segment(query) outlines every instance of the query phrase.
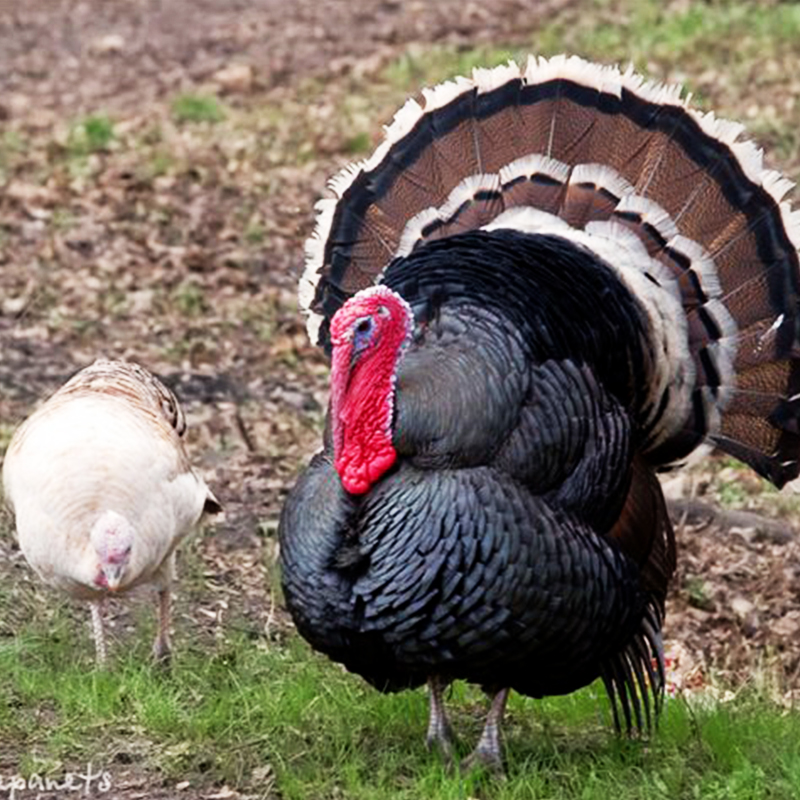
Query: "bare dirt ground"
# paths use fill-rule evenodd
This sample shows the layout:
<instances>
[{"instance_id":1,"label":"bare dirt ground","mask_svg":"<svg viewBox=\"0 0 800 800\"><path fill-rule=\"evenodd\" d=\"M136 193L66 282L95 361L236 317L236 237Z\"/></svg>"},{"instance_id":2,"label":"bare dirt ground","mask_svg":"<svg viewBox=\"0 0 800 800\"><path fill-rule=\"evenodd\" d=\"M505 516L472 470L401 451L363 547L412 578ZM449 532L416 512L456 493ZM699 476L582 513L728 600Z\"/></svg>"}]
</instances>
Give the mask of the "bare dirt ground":
<instances>
[{"instance_id":1,"label":"bare dirt ground","mask_svg":"<svg viewBox=\"0 0 800 800\"><path fill-rule=\"evenodd\" d=\"M433 4L419 0L328 0L323 2L271 0L136 0L125 3L110 3L99 0L39 0L19 4L4 0L7 5L0 20L0 63L5 64L0 84L3 97L16 91L28 97L34 106L74 112L99 105L127 110L206 80L233 60L253 66L260 89L295 83L310 74L325 75L340 73L365 59L390 56L408 43L473 44L523 41L529 32L549 14L568 4L567 0L532 3L521 0L495 0L491 3L445 0Z\"/></svg>"},{"instance_id":2,"label":"bare dirt ground","mask_svg":"<svg viewBox=\"0 0 800 800\"><path fill-rule=\"evenodd\" d=\"M336 86L378 70L411 44L525 43L544 16L571 4L569 0L470 2L270 0L26 0L0 0L0 134L5 137L0 169L0 435L6 438L41 398L99 355L139 360L174 387L188 409L192 456L226 507L225 515L196 546L207 567L208 584L183 594L180 613L198 627L218 624L223 612L260 632L266 624L289 625L272 604L268 570L281 503L300 465L316 447L327 395L325 361L308 345L294 299L304 240L313 227L313 204L330 176L345 160ZM795 684L800 664L800 549L793 535L764 534L757 524L681 507L675 510L681 542L679 573L668 612L667 637L684 647L682 680L703 683L715 669L736 683L774 660L785 690ZM182 130L169 121L169 102L176 94L199 88L219 94L235 119L275 109L280 119L265 126L263 138L245 137L231 120L221 123L211 144L204 129ZM745 471L718 463L671 490L675 498L705 497L715 504L727 484L742 486L740 502L766 514L790 513L791 503L777 503ZM120 147L83 154L71 138L71 121L100 109L114 118ZM304 87L310 79L330 85L333 102L304 105ZM9 541L0 541L6 565L19 559ZM383 118L369 124L376 135Z\"/></svg>"}]
</instances>

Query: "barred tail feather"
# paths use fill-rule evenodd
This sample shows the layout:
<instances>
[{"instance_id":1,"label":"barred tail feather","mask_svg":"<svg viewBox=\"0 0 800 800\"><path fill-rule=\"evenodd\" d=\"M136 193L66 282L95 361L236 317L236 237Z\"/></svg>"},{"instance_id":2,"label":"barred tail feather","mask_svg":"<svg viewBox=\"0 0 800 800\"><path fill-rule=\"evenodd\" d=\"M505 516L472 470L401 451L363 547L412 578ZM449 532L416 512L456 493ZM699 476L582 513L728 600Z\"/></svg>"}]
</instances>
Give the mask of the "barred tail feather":
<instances>
[{"instance_id":1,"label":"barred tail feather","mask_svg":"<svg viewBox=\"0 0 800 800\"><path fill-rule=\"evenodd\" d=\"M640 301L651 323L652 380L646 402L637 412L648 460L658 467L684 458L701 444L714 444L743 459L779 486L800 474L800 372L800 263L800 216L783 201L791 183L764 167L761 150L740 138L742 126L692 109L678 87L649 82L634 73L561 56L550 59L531 58L523 69L511 63L423 91L423 105L411 100L398 113L373 157L346 169L331 182L336 198L321 203L317 229L309 242L300 295L312 340L328 347L328 320L350 295L380 280L389 262L433 241L478 228L505 226L533 232L554 231L610 264ZM617 251L627 254L618 264Z\"/></svg>"}]
</instances>

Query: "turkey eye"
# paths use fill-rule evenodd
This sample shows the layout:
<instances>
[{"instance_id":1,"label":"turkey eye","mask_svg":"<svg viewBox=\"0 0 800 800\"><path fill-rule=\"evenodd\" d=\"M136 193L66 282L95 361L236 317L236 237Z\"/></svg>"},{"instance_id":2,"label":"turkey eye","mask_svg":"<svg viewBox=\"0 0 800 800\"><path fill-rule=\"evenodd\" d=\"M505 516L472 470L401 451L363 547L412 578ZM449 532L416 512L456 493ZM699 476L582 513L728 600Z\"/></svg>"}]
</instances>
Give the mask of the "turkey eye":
<instances>
[{"instance_id":1,"label":"turkey eye","mask_svg":"<svg viewBox=\"0 0 800 800\"><path fill-rule=\"evenodd\" d=\"M370 317L365 317L356 321L353 328L354 332L354 339L353 343L355 352L359 352L365 349L371 344L374 331L374 320Z\"/></svg>"}]
</instances>

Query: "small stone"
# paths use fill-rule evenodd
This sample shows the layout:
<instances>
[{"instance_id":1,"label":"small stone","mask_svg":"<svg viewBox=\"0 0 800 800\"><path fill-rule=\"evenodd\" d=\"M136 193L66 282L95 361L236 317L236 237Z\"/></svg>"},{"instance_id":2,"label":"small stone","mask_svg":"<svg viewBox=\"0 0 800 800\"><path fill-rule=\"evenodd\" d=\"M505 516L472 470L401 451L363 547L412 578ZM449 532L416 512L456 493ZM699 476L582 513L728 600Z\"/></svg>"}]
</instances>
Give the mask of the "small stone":
<instances>
[{"instance_id":1,"label":"small stone","mask_svg":"<svg viewBox=\"0 0 800 800\"><path fill-rule=\"evenodd\" d=\"M20 297L9 298L5 298L0 305L3 315L10 316L16 316L21 313L28 303L29 298L25 296L18 296Z\"/></svg>"},{"instance_id":2,"label":"small stone","mask_svg":"<svg viewBox=\"0 0 800 800\"><path fill-rule=\"evenodd\" d=\"M745 618L755 610L754 604L742 596L736 596L731 602L731 610L739 617L743 619Z\"/></svg>"},{"instance_id":3,"label":"small stone","mask_svg":"<svg viewBox=\"0 0 800 800\"><path fill-rule=\"evenodd\" d=\"M233 798L237 796L236 792L226 785L217 792L213 794L207 796L209 800L228 800L228 798Z\"/></svg>"},{"instance_id":4,"label":"small stone","mask_svg":"<svg viewBox=\"0 0 800 800\"><path fill-rule=\"evenodd\" d=\"M243 64L231 64L214 73L212 77L213 81L218 84L223 91L231 93L246 93L251 91L253 83L253 71L251 66Z\"/></svg>"},{"instance_id":5,"label":"small stone","mask_svg":"<svg viewBox=\"0 0 800 800\"><path fill-rule=\"evenodd\" d=\"M28 95L20 93L11 93L7 99L7 106L12 116L17 117L21 117L30 109L32 104L31 99Z\"/></svg>"},{"instance_id":6,"label":"small stone","mask_svg":"<svg viewBox=\"0 0 800 800\"><path fill-rule=\"evenodd\" d=\"M91 51L99 55L110 55L119 53L125 48L125 40L121 35L112 33L96 38L91 45Z\"/></svg>"}]
</instances>

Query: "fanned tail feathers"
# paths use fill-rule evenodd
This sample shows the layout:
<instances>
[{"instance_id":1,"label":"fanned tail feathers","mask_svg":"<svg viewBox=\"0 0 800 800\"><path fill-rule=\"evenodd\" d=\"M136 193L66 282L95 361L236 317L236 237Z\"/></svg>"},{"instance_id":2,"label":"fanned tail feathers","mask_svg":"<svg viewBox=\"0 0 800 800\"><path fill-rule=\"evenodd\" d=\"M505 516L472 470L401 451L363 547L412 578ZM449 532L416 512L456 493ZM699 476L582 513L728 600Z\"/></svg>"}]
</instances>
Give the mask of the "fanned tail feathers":
<instances>
[{"instance_id":1,"label":"fanned tail feathers","mask_svg":"<svg viewBox=\"0 0 800 800\"><path fill-rule=\"evenodd\" d=\"M424 107L411 99L397 114L381 145L367 161L347 168L331 182L336 198L320 201L317 229L307 245L307 266L299 289L312 341L328 346L328 321L349 295L379 280L389 262L433 240L477 228L508 228L559 235L591 250L611 266L639 300L650 322L651 379L646 403L637 411L649 462L661 466L683 458L705 442L723 448L780 486L800 473L800 317L798 313L800 218L782 199L792 184L763 166L761 152L751 142L739 140L741 126L692 109L677 87L654 84L633 73L561 56L552 59L530 58L524 70L512 63L424 91Z\"/></svg>"}]
</instances>

